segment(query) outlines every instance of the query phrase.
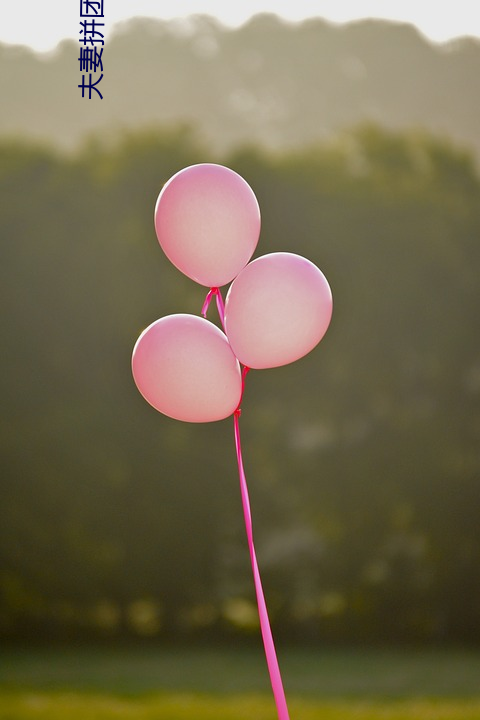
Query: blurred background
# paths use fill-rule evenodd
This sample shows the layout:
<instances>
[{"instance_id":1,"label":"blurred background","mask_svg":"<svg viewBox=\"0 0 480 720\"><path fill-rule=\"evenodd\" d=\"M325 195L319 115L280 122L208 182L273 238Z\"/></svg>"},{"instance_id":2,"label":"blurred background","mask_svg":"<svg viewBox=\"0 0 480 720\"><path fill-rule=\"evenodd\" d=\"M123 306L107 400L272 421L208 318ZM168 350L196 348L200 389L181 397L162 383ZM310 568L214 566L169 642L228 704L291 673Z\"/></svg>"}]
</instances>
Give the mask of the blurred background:
<instances>
[{"instance_id":1,"label":"blurred background","mask_svg":"<svg viewBox=\"0 0 480 720\"><path fill-rule=\"evenodd\" d=\"M479 334L480 136L480 41L476 36L434 40L404 19L366 18L333 22L325 17L288 18L262 13L230 26L212 14L126 19L117 24L106 0L102 97L81 98L77 6L69 8L69 30L58 46L41 51L4 36L0 49L0 283L1 321L0 384L0 639L12 641L219 641L259 636L256 607L241 508L231 421L201 426L178 423L155 412L138 394L130 373L131 350L140 331L158 317L174 312L200 313L206 291L180 274L160 251L153 227L153 207L163 183L176 171L195 162L220 162L239 172L253 188L262 211L262 231L256 255L285 250L307 256L325 272L334 294L334 319L324 341L307 357L288 367L250 373L243 405L242 434L259 562L275 637L298 643L361 643L480 644L480 338ZM50 28L60 6L44 3L42 23Z\"/></svg>"}]
</instances>

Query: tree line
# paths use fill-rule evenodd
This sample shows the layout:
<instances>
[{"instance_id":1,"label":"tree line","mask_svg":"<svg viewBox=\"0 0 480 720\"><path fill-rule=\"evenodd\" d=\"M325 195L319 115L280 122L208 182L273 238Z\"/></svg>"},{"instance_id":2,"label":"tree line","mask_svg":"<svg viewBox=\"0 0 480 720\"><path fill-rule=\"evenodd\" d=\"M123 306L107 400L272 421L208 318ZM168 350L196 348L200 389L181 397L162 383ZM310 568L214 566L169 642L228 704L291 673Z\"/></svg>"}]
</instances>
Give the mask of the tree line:
<instances>
[{"instance_id":1,"label":"tree line","mask_svg":"<svg viewBox=\"0 0 480 720\"><path fill-rule=\"evenodd\" d=\"M1 323L1 413L0 634L4 637L220 637L257 632L255 601L240 505L232 423L189 425L160 416L139 397L130 373L131 350L140 330L157 318L176 311L199 314L207 291L181 275L161 253L153 228L153 207L163 183L176 171L195 162L220 162L239 172L255 190L262 213L262 230L256 255L283 250L305 255L321 268L332 286L335 316L324 340L310 355L291 366L249 373L241 417L246 473L249 481L258 558L275 635L298 640L480 642L480 453L480 344L478 331L480 235L480 180L471 154L443 139L419 132L393 132L365 124L324 143L275 154L250 145L221 156L204 147L189 127L163 128L128 133L112 143L93 137L74 156L18 140L0 143Z\"/></svg>"}]
</instances>

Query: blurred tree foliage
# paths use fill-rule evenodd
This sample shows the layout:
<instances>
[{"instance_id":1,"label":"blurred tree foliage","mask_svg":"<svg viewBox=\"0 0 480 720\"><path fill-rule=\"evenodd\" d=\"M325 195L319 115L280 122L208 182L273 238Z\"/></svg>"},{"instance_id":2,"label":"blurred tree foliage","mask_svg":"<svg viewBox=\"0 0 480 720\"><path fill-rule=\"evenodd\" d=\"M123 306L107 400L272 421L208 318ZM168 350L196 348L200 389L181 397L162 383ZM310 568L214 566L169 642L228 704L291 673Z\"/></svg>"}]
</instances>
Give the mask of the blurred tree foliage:
<instances>
[{"instance_id":1,"label":"blurred tree foliage","mask_svg":"<svg viewBox=\"0 0 480 720\"><path fill-rule=\"evenodd\" d=\"M192 163L215 160L236 169L253 186L262 210L262 232L257 254L284 250L306 255L324 271L334 291L334 318L326 337L313 353L292 366L249 373L242 422L246 472L249 479L259 561L276 634L298 639L480 641L480 336L478 331L480 236L480 182L471 157L445 140L419 133L395 134L370 125L355 129L326 144L274 155L251 146L219 159L201 145L188 127L137 132L110 143L94 138L75 156L57 155L52 149L6 140L0 145L1 403L0 633L5 637L150 636L218 635L256 630L254 597L240 505L231 422L197 426L175 422L156 413L139 395L130 376L130 354L141 329L168 312L200 312L206 290L181 275L160 252L153 229L153 206L163 183L176 171Z\"/></svg>"}]
</instances>

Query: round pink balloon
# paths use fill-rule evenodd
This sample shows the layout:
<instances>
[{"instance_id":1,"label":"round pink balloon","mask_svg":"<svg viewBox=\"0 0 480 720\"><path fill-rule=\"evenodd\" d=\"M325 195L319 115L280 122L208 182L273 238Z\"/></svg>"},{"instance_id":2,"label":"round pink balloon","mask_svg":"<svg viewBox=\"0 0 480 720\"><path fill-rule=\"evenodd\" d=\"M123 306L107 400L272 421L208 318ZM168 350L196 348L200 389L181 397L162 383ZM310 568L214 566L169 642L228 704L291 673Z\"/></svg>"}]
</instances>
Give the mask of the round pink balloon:
<instances>
[{"instance_id":1,"label":"round pink balloon","mask_svg":"<svg viewBox=\"0 0 480 720\"><path fill-rule=\"evenodd\" d=\"M205 319L190 314L177 314L164 317L153 323L142 332L135 345L132 358L132 369L135 382L141 394L155 409L172 418L188 422L209 422L224 419L233 413L240 402L242 387L240 366L232 351L225 335L217 326Z\"/></svg>"},{"instance_id":2,"label":"round pink balloon","mask_svg":"<svg viewBox=\"0 0 480 720\"><path fill-rule=\"evenodd\" d=\"M249 261L257 245L260 231L260 212L257 200L250 186L239 174L228 168L217 164L206 163L190 166L178 172L165 184L158 197L154 215L156 234L162 249L173 264L186 275L200 284L209 287L220 287L231 281Z\"/></svg>"},{"instance_id":3,"label":"round pink balloon","mask_svg":"<svg viewBox=\"0 0 480 720\"><path fill-rule=\"evenodd\" d=\"M293 362L310 352L324 336L332 317L332 294L326 278L316 265L303 257L292 253L280 252L261 256L246 266L233 282L227 294L225 306L225 332L236 356L246 367L259 369L276 367Z\"/></svg>"}]
</instances>

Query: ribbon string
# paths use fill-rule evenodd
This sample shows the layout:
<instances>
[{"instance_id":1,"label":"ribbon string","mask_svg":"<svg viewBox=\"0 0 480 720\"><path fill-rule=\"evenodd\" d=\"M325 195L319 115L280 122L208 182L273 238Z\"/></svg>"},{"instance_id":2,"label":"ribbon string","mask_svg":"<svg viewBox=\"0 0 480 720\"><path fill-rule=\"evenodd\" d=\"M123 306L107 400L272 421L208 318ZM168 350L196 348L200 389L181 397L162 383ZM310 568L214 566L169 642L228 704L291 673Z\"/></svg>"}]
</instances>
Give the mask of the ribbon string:
<instances>
[{"instance_id":1,"label":"ribbon string","mask_svg":"<svg viewBox=\"0 0 480 720\"><path fill-rule=\"evenodd\" d=\"M234 413L234 433L242 502L248 546L250 555L259 616L260 626L268 669L279 720L290 720L273 638L254 545L252 519L248 489L243 462L239 420L241 413L241 404L245 387L245 381L249 368L244 366L242 372L242 384L240 401ZM205 319L211 300L215 294L217 307L223 329L225 329L224 317L225 309L221 293L218 288L212 287L206 296L202 310L202 314Z\"/></svg>"},{"instance_id":2,"label":"ribbon string","mask_svg":"<svg viewBox=\"0 0 480 720\"><path fill-rule=\"evenodd\" d=\"M204 318L206 318L207 313L211 300L213 296L218 290L218 288L211 288L207 294L204 303L202 307L201 313Z\"/></svg>"},{"instance_id":3,"label":"ribbon string","mask_svg":"<svg viewBox=\"0 0 480 720\"><path fill-rule=\"evenodd\" d=\"M217 292L215 293L216 297L217 308L223 328L224 328L225 331L225 324L224 320L225 316L225 308L221 292L218 288L216 288Z\"/></svg>"},{"instance_id":4,"label":"ribbon string","mask_svg":"<svg viewBox=\"0 0 480 720\"><path fill-rule=\"evenodd\" d=\"M235 442L240 482L241 495L244 515L247 538L250 555L257 601L261 631L269 674L279 720L289 720L288 710L271 629L254 546L252 520L247 483L243 463L240 433L239 417L242 411L238 407L234 414L234 422ZM248 368L244 368L243 376L244 380Z\"/></svg>"},{"instance_id":5,"label":"ribbon string","mask_svg":"<svg viewBox=\"0 0 480 720\"><path fill-rule=\"evenodd\" d=\"M218 287L212 287L207 294L201 312L202 316L206 319L207 312L214 295L216 297L216 301L218 313L222 324L223 329L225 330L224 319L225 313L225 309L223 299L220 291Z\"/></svg>"}]
</instances>

